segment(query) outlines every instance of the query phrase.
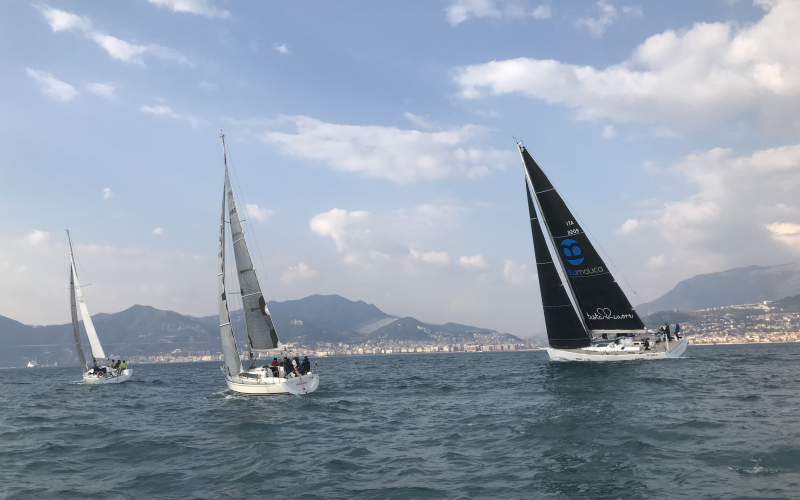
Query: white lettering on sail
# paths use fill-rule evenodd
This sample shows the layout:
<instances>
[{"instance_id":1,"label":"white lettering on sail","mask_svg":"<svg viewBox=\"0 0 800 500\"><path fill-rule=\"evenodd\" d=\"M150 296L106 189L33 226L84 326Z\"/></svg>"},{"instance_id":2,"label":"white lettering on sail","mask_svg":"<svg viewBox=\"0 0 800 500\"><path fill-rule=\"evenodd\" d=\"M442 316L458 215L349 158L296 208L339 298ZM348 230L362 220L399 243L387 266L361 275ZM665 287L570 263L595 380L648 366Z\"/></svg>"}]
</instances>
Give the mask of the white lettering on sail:
<instances>
[{"instance_id":1,"label":"white lettering on sail","mask_svg":"<svg viewBox=\"0 0 800 500\"><path fill-rule=\"evenodd\" d=\"M604 273L605 269L601 266L591 268L574 270L568 269L567 274L571 276L582 276L596 274Z\"/></svg>"},{"instance_id":2,"label":"white lettering on sail","mask_svg":"<svg viewBox=\"0 0 800 500\"><path fill-rule=\"evenodd\" d=\"M586 313L587 319L590 320L598 320L621 319L633 319L633 314L631 313L616 315L613 314L610 308L597 308L596 313L592 314Z\"/></svg>"}]
</instances>

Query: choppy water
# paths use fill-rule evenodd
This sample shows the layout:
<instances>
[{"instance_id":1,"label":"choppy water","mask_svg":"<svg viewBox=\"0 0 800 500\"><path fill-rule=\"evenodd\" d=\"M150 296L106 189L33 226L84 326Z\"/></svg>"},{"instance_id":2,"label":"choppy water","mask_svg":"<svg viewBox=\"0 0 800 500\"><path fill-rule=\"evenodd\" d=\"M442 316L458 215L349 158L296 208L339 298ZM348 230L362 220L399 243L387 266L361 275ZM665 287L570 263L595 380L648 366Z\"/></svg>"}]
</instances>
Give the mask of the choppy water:
<instances>
[{"instance_id":1,"label":"choppy water","mask_svg":"<svg viewBox=\"0 0 800 500\"><path fill-rule=\"evenodd\" d=\"M684 359L613 364L550 363L540 352L377 356L320 359L321 389L309 396L248 399L228 396L217 363L135 366L134 379L121 385L92 387L73 382L81 377L78 368L0 370L0 498L292 498L389 499L428 498L799 498L800 490L800 344L790 345L690 347Z\"/></svg>"}]
</instances>

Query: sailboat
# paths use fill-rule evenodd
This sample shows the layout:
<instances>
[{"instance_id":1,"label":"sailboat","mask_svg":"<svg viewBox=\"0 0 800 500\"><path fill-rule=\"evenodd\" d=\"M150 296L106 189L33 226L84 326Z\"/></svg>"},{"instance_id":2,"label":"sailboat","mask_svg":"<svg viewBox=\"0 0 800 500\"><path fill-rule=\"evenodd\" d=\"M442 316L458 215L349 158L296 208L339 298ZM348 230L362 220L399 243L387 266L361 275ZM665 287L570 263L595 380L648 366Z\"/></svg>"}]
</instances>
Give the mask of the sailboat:
<instances>
[{"instance_id":1,"label":"sailboat","mask_svg":"<svg viewBox=\"0 0 800 500\"><path fill-rule=\"evenodd\" d=\"M108 366L107 359L90 316L79 282L69 231L67 232L69 242L71 267L70 276L70 292L72 323L75 343L79 359L83 369L83 377L84 383L95 385L125 382L132 376L132 368L129 367L121 371ZM79 306L92 353L92 367L88 366L81 344L78 313ZM101 364L100 360L106 360L106 364Z\"/></svg>"},{"instance_id":2,"label":"sailboat","mask_svg":"<svg viewBox=\"0 0 800 500\"><path fill-rule=\"evenodd\" d=\"M287 394L299 395L313 392L319 385L316 363L309 373L302 374L292 365L273 368L268 366L255 367L255 354L261 352L277 352L283 349L261 290L246 242L237 208L228 170L224 136L221 134L225 172L219 240L218 269L219 314L221 338L224 362L222 369L229 391L248 396L265 396ZM249 366L245 371L240 359L228 307L227 295L241 294L241 298L249 358ZM239 287L238 291L226 293L225 242L225 225L230 223L232 244Z\"/></svg>"},{"instance_id":3,"label":"sailboat","mask_svg":"<svg viewBox=\"0 0 800 500\"><path fill-rule=\"evenodd\" d=\"M39 366L38 363L38 359L35 358L35 360L32 360L28 362L27 367L30 368L34 368Z\"/></svg>"},{"instance_id":4,"label":"sailboat","mask_svg":"<svg viewBox=\"0 0 800 500\"><path fill-rule=\"evenodd\" d=\"M678 358L685 352L688 342L685 336L672 340L650 334L602 259L565 203L540 167L522 144L518 143L526 178L527 197L538 276L548 340L547 352L551 360L576 361L617 361L647 359Z\"/></svg>"}]
</instances>

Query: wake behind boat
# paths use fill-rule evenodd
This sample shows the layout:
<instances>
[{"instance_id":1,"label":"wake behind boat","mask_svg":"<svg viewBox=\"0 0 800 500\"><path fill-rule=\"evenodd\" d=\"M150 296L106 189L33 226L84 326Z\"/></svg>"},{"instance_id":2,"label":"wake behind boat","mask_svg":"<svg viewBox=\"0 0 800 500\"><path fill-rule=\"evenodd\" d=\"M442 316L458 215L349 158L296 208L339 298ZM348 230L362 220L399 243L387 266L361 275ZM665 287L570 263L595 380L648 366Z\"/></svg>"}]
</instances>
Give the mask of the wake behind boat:
<instances>
[{"instance_id":1,"label":"wake behind boat","mask_svg":"<svg viewBox=\"0 0 800 500\"><path fill-rule=\"evenodd\" d=\"M80 362L83 367L83 377L84 383L96 385L124 382L132 377L132 368L128 368L126 363L114 366L109 364L91 318L79 283L69 231L67 231L69 241L71 266L70 279L71 312L74 337ZM82 349L77 307L79 306L92 353L92 367L89 368ZM105 364L100 363L99 360L106 360Z\"/></svg>"},{"instance_id":2,"label":"wake behind boat","mask_svg":"<svg viewBox=\"0 0 800 500\"><path fill-rule=\"evenodd\" d=\"M676 358L685 352L688 342L684 336L671 342L669 337L651 335L567 206L537 163L520 142L519 148L525 170L527 198L540 288L549 345L547 351L551 359L575 361L622 361L626 360ZM541 218L548 236L546 241L540 222ZM560 259L554 259L547 241Z\"/></svg>"},{"instance_id":3,"label":"wake behind boat","mask_svg":"<svg viewBox=\"0 0 800 500\"><path fill-rule=\"evenodd\" d=\"M264 396L286 394L307 394L317 389L319 381L315 363L313 369L307 360L298 366L287 360L280 366L255 367L255 352L275 352L283 350L261 290L246 242L237 209L228 171L224 135L221 135L225 173L219 241L218 267L219 315L222 347L225 364L222 368L227 386L231 391L248 396ZM249 368L244 370L239 355L230 316L226 291L225 246L225 223L230 224L232 245L239 287L237 292L228 292L232 295L240 293L249 355ZM226 222L226 200L228 217Z\"/></svg>"}]
</instances>

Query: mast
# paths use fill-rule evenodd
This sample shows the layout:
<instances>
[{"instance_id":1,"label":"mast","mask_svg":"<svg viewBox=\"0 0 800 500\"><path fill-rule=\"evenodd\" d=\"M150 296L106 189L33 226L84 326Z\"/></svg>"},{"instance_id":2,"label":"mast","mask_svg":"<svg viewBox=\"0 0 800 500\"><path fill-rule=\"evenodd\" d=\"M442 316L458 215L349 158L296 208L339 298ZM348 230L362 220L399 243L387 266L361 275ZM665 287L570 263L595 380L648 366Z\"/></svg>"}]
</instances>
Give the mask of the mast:
<instances>
[{"instance_id":1,"label":"mast","mask_svg":"<svg viewBox=\"0 0 800 500\"><path fill-rule=\"evenodd\" d=\"M82 350L76 302L73 272L71 265L70 274L70 291L71 313L72 323L75 342L80 363L84 366L84 370L88 370L88 366L84 354Z\"/></svg>"},{"instance_id":2,"label":"mast","mask_svg":"<svg viewBox=\"0 0 800 500\"><path fill-rule=\"evenodd\" d=\"M533 190L533 195L546 226L555 253L559 255L559 260L567 282L575 300L575 304L581 313L583 323L589 332L621 332L644 331L644 325L611 273L561 197L542 170L522 145L518 145L529 182Z\"/></svg>"},{"instance_id":3,"label":"mast","mask_svg":"<svg viewBox=\"0 0 800 500\"><path fill-rule=\"evenodd\" d=\"M240 287L250 360L251 369L254 366L253 351L273 351L281 348L280 342L261 290L244 235L237 208L228 170L224 139L223 134L223 153L225 165L225 187L231 231L232 243Z\"/></svg>"},{"instance_id":4,"label":"mast","mask_svg":"<svg viewBox=\"0 0 800 500\"><path fill-rule=\"evenodd\" d=\"M226 367L230 375L237 375L243 371L234 334L232 328L225 290L225 257L224 252L225 246L225 213L226 193L223 189L220 229L218 261L218 279L219 309L220 330L223 354Z\"/></svg>"},{"instance_id":5,"label":"mast","mask_svg":"<svg viewBox=\"0 0 800 500\"><path fill-rule=\"evenodd\" d=\"M90 315L84 299L77 274L69 231L67 231L70 250L70 258L74 284L74 289L89 341L92 353L93 363L96 366L98 359L107 359L98 337Z\"/></svg>"}]
</instances>

